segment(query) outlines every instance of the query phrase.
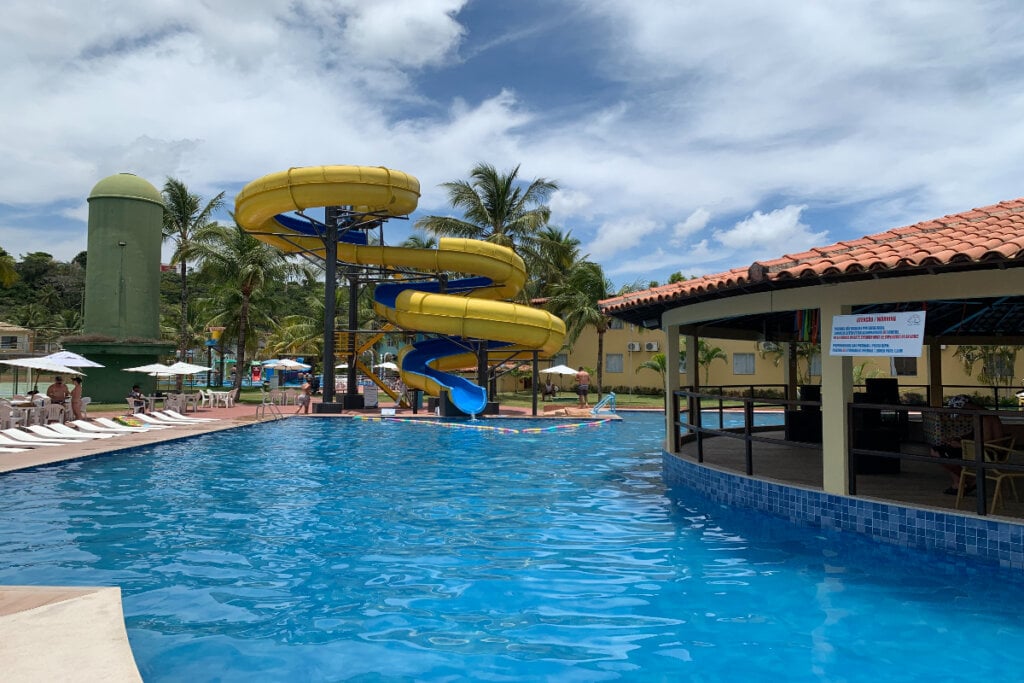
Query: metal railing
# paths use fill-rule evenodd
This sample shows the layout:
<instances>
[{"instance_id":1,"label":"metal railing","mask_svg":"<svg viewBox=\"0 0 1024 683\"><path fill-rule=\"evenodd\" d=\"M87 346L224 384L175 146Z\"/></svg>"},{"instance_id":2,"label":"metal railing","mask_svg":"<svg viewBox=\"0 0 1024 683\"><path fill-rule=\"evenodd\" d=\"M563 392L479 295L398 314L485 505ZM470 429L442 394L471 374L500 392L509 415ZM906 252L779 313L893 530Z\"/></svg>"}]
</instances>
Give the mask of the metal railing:
<instances>
[{"instance_id":1,"label":"metal railing","mask_svg":"<svg viewBox=\"0 0 1024 683\"><path fill-rule=\"evenodd\" d=\"M744 471L749 476L755 476L755 444L769 444L821 450L821 441L797 440L791 422L797 414L820 420L820 402L709 393L706 387L696 391L687 388L676 391L669 404L673 427L672 443L674 452L679 453L685 441L695 443L696 458L699 463L705 462L704 443L707 437L737 439L744 441ZM863 458L880 458L904 462L915 461L938 465L935 455L904 452L901 447L908 442L932 446L924 432L925 424L943 425L959 419L962 433L981 434L982 419L987 416L1019 418L1021 413L1014 411L978 410L898 404L854 402L847 404L848 435L846 444L850 495L857 495L857 480ZM974 459L942 459L942 463L972 468L976 481L976 513L981 516L987 515L987 474L991 471L1024 472L1024 462L997 462L985 460L985 443L979 439L974 452ZM878 428L867 429L864 425L879 424L875 418L879 418L894 439L891 451L865 447L861 444L864 433L878 434ZM786 426L755 426L755 410L780 407L786 416ZM727 410L743 414L741 426L730 428L724 427L724 414ZM918 422L910 416L921 419L922 431L921 440L910 439L909 426ZM710 411L717 414L717 426L705 426L705 414ZM763 431L784 429L787 438L764 436ZM971 429L966 429L965 418L969 418ZM946 385L943 392L959 387Z\"/></svg>"}]
</instances>

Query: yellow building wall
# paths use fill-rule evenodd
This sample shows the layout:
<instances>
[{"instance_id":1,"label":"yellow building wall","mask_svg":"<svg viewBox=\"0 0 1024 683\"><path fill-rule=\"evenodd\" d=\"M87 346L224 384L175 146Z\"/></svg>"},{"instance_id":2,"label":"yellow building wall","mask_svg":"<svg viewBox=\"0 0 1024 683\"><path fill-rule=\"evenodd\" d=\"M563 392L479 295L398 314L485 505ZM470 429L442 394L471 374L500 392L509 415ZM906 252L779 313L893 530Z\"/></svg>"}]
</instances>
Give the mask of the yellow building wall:
<instances>
[{"instance_id":1,"label":"yellow building wall","mask_svg":"<svg viewBox=\"0 0 1024 683\"><path fill-rule=\"evenodd\" d=\"M665 349L665 333L661 330L649 330L623 322L620 328L608 330L604 336L604 350L603 388L620 387L627 389L661 389L664 381L660 374L650 369L640 369L641 365ZM780 385L784 384L784 369L781 362L776 366L773 356L762 357L756 342L719 339L706 339L708 343L722 349L728 358L712 361L706 377L703 367L699 378L701 386ZM977 364L972 375L968 375L955 355L957 345L945 345L941 351L942 363L942 381L947 394L954 393L954 388L960 386L964 392L971 393L973 387L983 394L992 390L978 382L977 376L982 364ZM571 351L554 360L575 368L583 365L593 374L597 365L597 332L588 327L579 337ZM857 383L871 377L893 377L891 360L886 357L854 357L852 363ZM903 391L925 395L929 381L927 369L927 347L916 362L916 373L897 376ZM733 370L736 353L752 355L754 374L738 374ZM1011 389L1019 390L1024 384L1024 351L1017 357ZM608 355L621 355L622 371L609 371ZM799 359L800 378L808 379L808 367L806 359ZM683 371L678 377L682 387L691 384L688 373ZM566 389L572 385L572 377L563 377L559 385ZM809 384L820 384L820 376L809 376ZM549 363L542 362L541 367L546 367ZM655 351L651 344L657 344Z\"/></svg>"}]
</instances>

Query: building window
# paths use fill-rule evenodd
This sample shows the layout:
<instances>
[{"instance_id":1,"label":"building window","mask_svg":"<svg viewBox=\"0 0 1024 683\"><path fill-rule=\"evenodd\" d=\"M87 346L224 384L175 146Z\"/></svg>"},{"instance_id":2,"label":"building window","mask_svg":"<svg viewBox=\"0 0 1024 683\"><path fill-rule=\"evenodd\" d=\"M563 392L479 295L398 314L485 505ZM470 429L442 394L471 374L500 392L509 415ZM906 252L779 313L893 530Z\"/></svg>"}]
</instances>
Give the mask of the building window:
<instances>
[{"instance_id":1,"label":"building window","mask_svg":"<svg viewBox=\"0 0 1024 683\"><path fill-rule=\"evenodd\" d=\"M750 375L755 374L755 354L751 353L733 353L733 371L735 375Z\"/></svg>"},{"instance_id":2,"label":"building window","mask_svg":"<svg viewBox=\"0 0 1024 683\"><path fill-rule=\"evenodd\" d=\"M894 376L915 376L918 374L917 365L918 358L914 357L893 357L891 360L891 374Z\"/></svg>"},{"instance_id":3,"label":"building window","mask_svg":"<svg viewBox=\"0 0 1024 683\"><path fill-rule=\"evenodd\" d=\"M609 324L608 329L623 329L624 325L623 320L615 318L611 318Z\"/></svg>"},{"instance_id":4,"label":"building window","mask_svg":"<svg viewBox=\"0 0 1024 683\"><path fill-rule=\"evenodd\" d=\"M5 349L18 349L18 336L0 336L0 348Z\"/></svg>"},{"instance_id":5,"label":"building window","mask_svg":"<svg viewBox=\"0 0 1024 683\"><path fill-rule=\"evenodd\" d=\"M622 373L624 366L623 362L624 356L620 353L611 353L606 354L605 363L605 368L608 373Z\"/></svg>"},{"instance_id":6,"label":"building window","mask_svg":"<svg viewBox=\"0 0 1024 683\"><path fill-rule=\"evenodd\" d=\"M551 357L551 365L568 365L568 357L566 353L560 353Z\"/></svg>"},{"instance_id":7,"label":"building window","mask_svg":"<svg viewBox=\"0 0 1024 683\"><path fill-rule=\"evenodd\" d=\"M685 357L680 359L679 366L679 374L686 374L687 370L687 362Z\"/></svg>"}]
</instances>

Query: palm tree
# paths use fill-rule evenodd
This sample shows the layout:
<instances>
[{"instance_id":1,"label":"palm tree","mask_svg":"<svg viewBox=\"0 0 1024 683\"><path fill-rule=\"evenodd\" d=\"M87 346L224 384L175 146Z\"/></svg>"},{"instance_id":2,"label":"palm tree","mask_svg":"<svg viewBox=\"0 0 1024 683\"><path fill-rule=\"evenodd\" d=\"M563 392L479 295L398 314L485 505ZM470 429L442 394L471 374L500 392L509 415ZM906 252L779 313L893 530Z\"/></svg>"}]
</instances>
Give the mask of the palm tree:
<instances>
[{"instance_id":1,"label":"palm tree","mask_svg":"<svg viewBox=\"0 0 1024 683\"><path fill-rule=\"evenodd\" d=\"M171 260L171 265L180 265L180 312L178 334L178 351L180 360L185 360L193 336L188 328L188 313L189 297L187 275L187 263L193 241L199 231L211 224L213 213L223 205L224 192L220 193L203 206L201 197L190 192L185 184L175 178L168 178L163 189L165 208L163 216L163 239L172 241L175 247ZM182 377L178 376L178 388L181 389Z\"/></svg>"},{"instance_id":2,"label":"palm tree","mask_svg":"<svg viewBox=\"0 0 1024 683\"><path fill-rule=\"evenodd\" d=\"M530 278L526 287L526 300L547 296L555 285L564 279L575 263L586 258L580 256L579 249L581 241L572 236L572 231L565 231L555 226L547 225L538 230L533 238L523 245L524 256Z\"/></svg>"},{"instance_id":3,"label":"palm tree","mask_svg":"<svg viewBox=\"0 0 1024 683\"><path fill-rule=\"evenodd\" d=\"M642 370L646 369L653 370L663 376L667 373L667 363L665 354L660 352L655 354L649 359L640 364L634 371L638 373Z\"/></svg>"},{"instance_id":4,"label":"palm tree","mask_svg":"<svg viewBox=\"0 0 1024 683\"><path fill-rule=\"evenodd\" d=\"M719 347L711 345L703 339L698 339L698 365L704 369L704 382L706 386L709 381L710 367L712 362L719 359L727 362L727 354Z\"/></svg>"},{"instance_id":5,"label":"palm tree","mask_svg":"<svg viewBox=\"0 0 1024 683\"><path fill-rule=\"evenodd\" d=\"M246 352L255 350L260 329L268 329L273 325L274 297L273 286L279 286L290 276L300 271L295 264L290 263L280 251L260 241L236 225L228 227L214 223L205 225L197 231L186 255L199 262L203 279L211 284L211 310L216 311L209 323L225 327L224 338L236 340L236 368L246 368ZM233 388L240 390L243 372L236 372Z\"/></svg>"},{"instance_id":6,"label":"palm tree","mask_svg":"<svg viewBox=\"0 0 1024 683\"><path fill-rule=\"evenodd\" d=\"M547 304L549 310L563 318L567 327L566 346L571 347L586 327L593 327L597 333L598 339L596 368L595 372L597 393L600 398L602 392L604 344L604 334L609 328L611 319L598 306L599 301L612 297L612 283L605 277L601 265L584 260L573 265L563 281L554 286Z\"/></svg>"},{"instance_id":7,"label":"palm tree","mask_svg":"<svg viewBox=\"0 0 1024 683\"><path fill-rule=\"evenodd\" d=\"M431 236L409 235L399 246L408 248L421 249L435 249L438 245L437 240Z\"/></svg>"},{"instance_id":8,"label":"palm tree","mask_svg":"<svg viewBox=\"0 0 1024 683\"><path fill-rule=\"evenodd\" d=\"M447 216L427 216L417 220L415 227L435 235L479 239L513 248L534 238L536 232L547 223L551 211L545 202L558 187L557 183L541 178L535 179L523 191L518 182L519 165L507 173L498 172L491 164L479 163L470 172L470 180L460 180L441 184L447 190L450 206L463 211L463 219Z\"/></svg>"},{"instance_id":9,"label":"palm tree","mask_svg":"<svg viewBox=\"0 0 1024 683\"><path fill-rule=\"evenodd\" d=\"M0 286L7 288L12 286L19 278L16 266L16 260L7 252L0 247Z\"/></svg>"}]
</instances>

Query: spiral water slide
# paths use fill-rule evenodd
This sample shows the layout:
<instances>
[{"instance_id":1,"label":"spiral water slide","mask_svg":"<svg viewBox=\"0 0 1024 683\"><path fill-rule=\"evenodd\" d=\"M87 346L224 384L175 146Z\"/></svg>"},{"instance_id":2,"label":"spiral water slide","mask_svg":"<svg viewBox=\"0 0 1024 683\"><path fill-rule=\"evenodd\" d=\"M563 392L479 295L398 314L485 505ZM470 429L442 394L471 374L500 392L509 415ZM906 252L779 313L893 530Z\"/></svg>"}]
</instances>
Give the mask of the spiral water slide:
<instances>
[{"instance_id":1,"label":"spiral water slide","mask_svg":"<svg viewBox=\"0 0 1024 683\"><path fill-rule=\"evenodd\" d=\"M411 269L422 272L471 274L475 276L449 280L442 289L438 281L397 280L377 285L374 295L376 313L405 330L427 332L441 335L408 346L399 353L399 366L403 383L435 397L446 396L457 409L467 414L480 414L487 402L486 389L448 371L475 364L475 340L487 340L489 348L500 347L507 353L536 350L548 356L560 350L566 333L563 321L547 311L505 301L519 293L527 277L523 260L510 249L478 240L442 238L437 249L418 249L367 244L358 222L364 220L369 224L392 217L406 216L415 210L419 196L419 180L407 174L382 167L342 166L299 167L265 176L246 185L235 199L235 218L245 231L287 253L307 253L323 258L326 252L322 228L309 221L286 214L317 207L349 206L356 222L340 236L337 248L338 260L347 264Z\"/></svg>"}]
</instances>

